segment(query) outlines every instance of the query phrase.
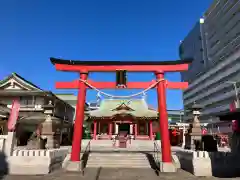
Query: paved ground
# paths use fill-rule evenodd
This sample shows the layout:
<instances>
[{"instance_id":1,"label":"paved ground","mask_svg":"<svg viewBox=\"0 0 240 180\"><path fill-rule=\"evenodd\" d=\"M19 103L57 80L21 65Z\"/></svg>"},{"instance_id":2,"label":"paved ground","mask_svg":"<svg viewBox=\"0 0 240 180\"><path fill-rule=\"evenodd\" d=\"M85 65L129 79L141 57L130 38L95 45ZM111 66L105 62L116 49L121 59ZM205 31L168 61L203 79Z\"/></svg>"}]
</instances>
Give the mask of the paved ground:
<instances>
[{"instance_id":1,"label":"paved ground","mask_svg":"<svg viewBox=\"0 0 240 180\"><path fill-rule=\"evenodd\" d=\"M99 168L95 169L89 169L86 171L84 176L83 176L79 173L68 173L60 171L47 175L43 176L6 176L0 179L7 180L160 180L158 179L165 180L192 180L196 179L197 180L218 180L218 178L212 177L196 177L186 172L181 170L176 173L161 173L158 175L151 169L125 169L105 168ZM240 178L233 178L236 179L240 179ZM223 179L222 177L221 180Z\"/></svg>"}]
</instances>

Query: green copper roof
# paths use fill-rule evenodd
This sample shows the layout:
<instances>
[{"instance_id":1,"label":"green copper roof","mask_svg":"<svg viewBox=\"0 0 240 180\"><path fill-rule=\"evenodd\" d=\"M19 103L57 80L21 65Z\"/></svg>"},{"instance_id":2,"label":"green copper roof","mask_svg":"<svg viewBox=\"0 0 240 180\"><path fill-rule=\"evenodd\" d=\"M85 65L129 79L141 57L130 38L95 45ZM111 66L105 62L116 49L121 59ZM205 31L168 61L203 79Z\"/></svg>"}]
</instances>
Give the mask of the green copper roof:
<instances>
[{"instance_id":1,"label":"green copper roof","mask_svg":"<svg viewBox=\"0 0 240 180\"><path fill-rule=\"evenodd\" d=\"M98 117L96 118L105 117L111 117L117 115L130 115L136 117L157 118L158 116L158 112L153 110L148 109L148 106L145 100L141 99L127 100L119 100L113 99L115 100L103 100L100 105L99 109L95 110L89 111L89 116L92 117Z\"/></svg>"}]
</instances>

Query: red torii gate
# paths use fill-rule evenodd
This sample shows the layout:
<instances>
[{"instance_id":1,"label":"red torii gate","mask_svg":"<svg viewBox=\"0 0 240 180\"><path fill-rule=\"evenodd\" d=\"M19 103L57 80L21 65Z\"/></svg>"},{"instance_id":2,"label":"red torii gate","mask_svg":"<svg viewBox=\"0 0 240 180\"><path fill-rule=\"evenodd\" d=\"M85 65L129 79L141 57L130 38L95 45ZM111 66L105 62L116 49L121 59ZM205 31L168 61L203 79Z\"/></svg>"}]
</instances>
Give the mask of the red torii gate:
<instances>
[{"instance_id":1,"label":"red torii gate","mask_svg":"<svg viewBox=\"0 0 240 180\"><path fill-rule=\"evenodd\" d=\"M123 70L133 72L154 72L156 76L156 80L149 82L129 82L126 84L126 88L131 89L140 89L149 88L153 83L158 82L156 83L158 98L158 102L159 120L161 137L162 159L162 163L172 163L170 141L169 142L168 122L168 118L166 104L166 88L173 89L185 89L189 86L187 82L171 82L164 80L164 72L175 72L184 71L188 70L188 66L193 61L189 60L167 61L159 61L161 62L151 61L138 62L134 61L121 61L81 61L65 60L54 58L50 58L51 62L55 65L56 70L60 71L77 72L80 74L80 79L69 82L56 82L56 89L78 89L78 96L76 110L76 118L74 126L74 133L72 145L71 160L75 162L80 161L80 156L82 136L82 129L84 117L84 109L86 97L86 92L87 88L92 88L87 84L90 84L98 89L112 89L117 88L115 82L97 82L87 79L88 73L93 72L114 72L118 70Z\"/></svg>"}]
</instances>

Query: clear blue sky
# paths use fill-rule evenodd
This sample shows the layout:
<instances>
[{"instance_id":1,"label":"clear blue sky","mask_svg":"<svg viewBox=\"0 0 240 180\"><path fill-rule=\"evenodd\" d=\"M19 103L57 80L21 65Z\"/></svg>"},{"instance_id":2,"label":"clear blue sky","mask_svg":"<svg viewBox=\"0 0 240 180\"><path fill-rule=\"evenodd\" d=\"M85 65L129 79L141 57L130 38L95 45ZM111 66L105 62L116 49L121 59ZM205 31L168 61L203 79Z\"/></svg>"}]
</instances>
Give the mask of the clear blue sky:
<instances>
[{"instance_id":1,"label":"clear blue sky","mask_svg":"<svg viewBox=\"0 0 240 180\"><path fill-rule=\"evenodd\" d=\"M49 57L56 57L68 59L97 60L139 60L143 61L154 60L158 61L179 59L178 54L178 49L179 43L187 34L210 4L213 0L120 0L20 0L1 0L0 6L0 79L12 72L16 72L25 78L44 89L56 92L63 92L68 93L72 91L57 91L54 87L54 82L60 80L70 81L78 77L77 74L62 72L56 72L53 66L49 61ZM167 90L167 99L168 109L182 109L182 92L179 90ZM130 81L135 81L139 80L148 81L155 77L151 74L133 74L128 75ZM95 80L115 81L114 75L96 73L89 76ZM157 108L157 103L155 89L148 93L148 103ZM138 92L138 90L119 91L115 90L107 90L106 92L118 95L124 95ZM166 74L169 81L180 81L180 77L179 73ZM94 101L97 94L93 91L88 91L87 101Z\"/></svg>"}]
</instances>

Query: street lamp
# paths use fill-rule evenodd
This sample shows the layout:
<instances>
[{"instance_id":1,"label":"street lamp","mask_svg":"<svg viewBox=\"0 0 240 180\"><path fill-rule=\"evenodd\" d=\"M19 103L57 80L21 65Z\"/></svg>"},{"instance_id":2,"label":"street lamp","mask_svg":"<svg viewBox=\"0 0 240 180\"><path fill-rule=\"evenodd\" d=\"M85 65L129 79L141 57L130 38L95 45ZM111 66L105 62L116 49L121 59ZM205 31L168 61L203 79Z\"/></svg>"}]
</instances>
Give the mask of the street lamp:
<instances>
[{"instance_id":1,"label":"street lamp","mask_svg":"<svg viewBox=\"0 0 240 180\"><path fill-rule=\"evenodd\" d=\"M238 95L237 82L233 81L227 81L226 83L232 84L234 87L235 93L237 104L237 108L239 108L239 100Z\"/></svg>"}]
</instances>

